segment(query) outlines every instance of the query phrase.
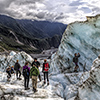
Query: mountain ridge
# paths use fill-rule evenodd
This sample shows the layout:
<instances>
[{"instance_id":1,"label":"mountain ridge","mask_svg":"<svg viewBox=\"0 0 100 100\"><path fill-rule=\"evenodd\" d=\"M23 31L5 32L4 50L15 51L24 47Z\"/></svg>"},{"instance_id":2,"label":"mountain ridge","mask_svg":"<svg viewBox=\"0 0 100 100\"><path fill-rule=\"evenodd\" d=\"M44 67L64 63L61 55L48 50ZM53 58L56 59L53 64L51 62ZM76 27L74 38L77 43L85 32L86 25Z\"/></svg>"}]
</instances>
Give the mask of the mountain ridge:
<instances>
[{"instance_id":1,"label":"mountain ridge","mask_svg":"<svg viewBox=\"0 0 100 100\"><path fill-rule=\"evenodd\" d=\"M66 25L57 23L54 25L54 23L45 21L43 22L35 21L36 26L35 26L33 21L27 20L23 19L25 20L20 20L9 17L4 15L0 15L0 29L1 27L0 32L1 36L7 38L8 41L5 43L5 41L3 41L5 44L13 48L14 45L14 49L16 46L15 47L16 43L18 45L19 43L20 47L20 48L18 47L16 48L18 51L18 49L22 51L24 50L25 51L28 53L27 46L33 50L31 52L35 50L35 51L38 50L36 51L41 51L45 49L51 49L49 48L53 47L57 48L59 46L62 35L60 34L63 34L64 30L66 27ZM60 27L60 25L64 27L60 28L62 29L58 34L54 32L57 30L58 26ZM50 29L48 27L46 31L44 31L45 29L44 27L42 31L42 29L40 28L45 26L46 23L47 24L51 27ZM54 30L53 35L51 35L53 36L47 35L51 32L53 31L51 30L52 31L49 30L53 27L54 26L55 26L53 30ZM14 40L15 45L10 43L10 39L12 39L13 42ZM23 49L21 47L21 45L23 46L23 45L27 48ZM56 25L57 24L58 24L57 28ZM59 31L58 29L57 33ZM46 32L48 31L48 34ZM29 21L29 25L28 23ZM44 22L45 24L43 24ZM38 25L40 24L40 26ZM56 26L56 30L55 28ZM39 26L39 29L38 27Z\"/></svg>"}]
</instances>

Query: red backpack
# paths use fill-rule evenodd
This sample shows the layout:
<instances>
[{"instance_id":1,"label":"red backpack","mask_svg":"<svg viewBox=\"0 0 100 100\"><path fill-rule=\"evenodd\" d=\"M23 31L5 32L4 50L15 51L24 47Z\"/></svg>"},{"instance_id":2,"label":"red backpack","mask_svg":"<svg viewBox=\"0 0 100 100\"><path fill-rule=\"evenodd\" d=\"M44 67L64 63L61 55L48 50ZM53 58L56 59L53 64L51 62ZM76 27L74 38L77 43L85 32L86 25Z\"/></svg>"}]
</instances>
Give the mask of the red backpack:
<instances>
[{"instance_id":1,"label":"red backpack","mask_svg":"<svg viewBox=\"0 0 100 100\"><path fill-rule=\"evenodd\" d=\"M47 63L44 64L45 68L44 66L44 71L46 71L46 73L49 69L49 64Z\"/></svg>"}]
</instances>

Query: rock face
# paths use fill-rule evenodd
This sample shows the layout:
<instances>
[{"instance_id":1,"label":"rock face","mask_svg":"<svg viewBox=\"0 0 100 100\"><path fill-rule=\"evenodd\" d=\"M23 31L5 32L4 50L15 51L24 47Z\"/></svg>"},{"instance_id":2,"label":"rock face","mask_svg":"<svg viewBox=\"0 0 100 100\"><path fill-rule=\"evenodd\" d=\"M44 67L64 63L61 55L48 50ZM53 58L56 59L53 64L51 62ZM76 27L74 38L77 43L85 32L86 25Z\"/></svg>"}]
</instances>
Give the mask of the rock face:
<instances>
[{"instance_id":1,"label":"rock face","mask_svg":"<svg viewBox=\"0 0 100 100\"><path fill-rule=\"evenodd\" d=\"M81 57L80 56L79 61L80 71L86 70L90 70L92 63L93 60L99 55L100 51L100 15L98 15L94 17L88 17L87 21L83 22L75 22L71 24L69 24L64 34L63 35L61 42L61 43L58 50L52 57L51 65L54 72L55 71L59 73L64 72L73 72L73 70L75 65L73 63L73 59L74 53L80 53Z\"/></svg>"}]
</instances>

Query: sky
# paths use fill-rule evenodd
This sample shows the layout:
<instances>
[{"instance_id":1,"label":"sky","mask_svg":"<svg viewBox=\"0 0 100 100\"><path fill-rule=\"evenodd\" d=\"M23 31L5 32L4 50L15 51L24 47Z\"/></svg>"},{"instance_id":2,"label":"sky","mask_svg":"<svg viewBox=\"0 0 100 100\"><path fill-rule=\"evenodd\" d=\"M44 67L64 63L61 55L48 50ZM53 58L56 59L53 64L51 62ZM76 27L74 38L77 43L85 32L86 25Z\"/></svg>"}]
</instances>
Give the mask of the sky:
<instances>
[{"instance_id":1,"label":"sky","mask_svg":"<svg viewBox=\"0 0 100 100\"><path fill-rule=\"evenodd\" d=\"M98 0L0 0L0 14L8 15L9 16L19 19L27 19L38 20L42 20L55 21L60 22L66 24L76 21L81 21L86 20L86 16L93 16L97 14L100 14L100 1Z\"/></svg>"}]
</instances>

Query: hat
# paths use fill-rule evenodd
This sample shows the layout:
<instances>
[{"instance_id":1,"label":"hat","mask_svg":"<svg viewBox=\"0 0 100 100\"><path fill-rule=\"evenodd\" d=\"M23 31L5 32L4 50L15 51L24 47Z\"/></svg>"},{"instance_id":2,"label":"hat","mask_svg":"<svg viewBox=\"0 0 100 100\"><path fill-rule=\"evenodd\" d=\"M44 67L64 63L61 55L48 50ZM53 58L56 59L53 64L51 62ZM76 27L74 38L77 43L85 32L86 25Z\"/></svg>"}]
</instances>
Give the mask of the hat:
<instances>
[{"instance_id":1,"label":"hat","mask_svg":"<svg viewBox=\"0 0 100 100\"><path fill-rule=\"evenodd\" d=\"M44 59L44 63L45 62L48 60Z\"/></svg>"},{"instance_id":2,"label":"hat","mask_svg":"<svg viewBox=\"0 0 100 100\"><path fill-rule=\"evenodd\" d=\"M14 66L11 67L14 68Z\"/></svg>"}]
</instances>

